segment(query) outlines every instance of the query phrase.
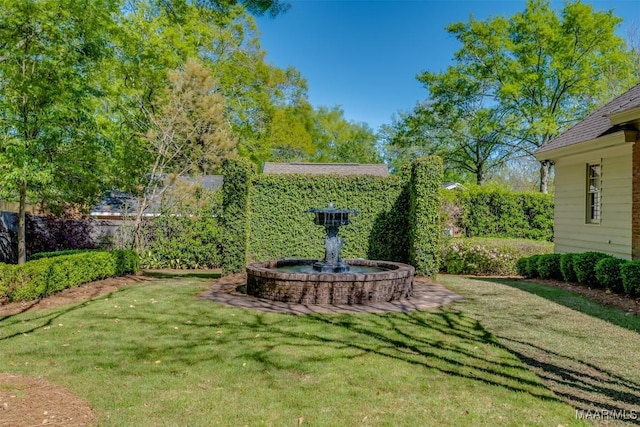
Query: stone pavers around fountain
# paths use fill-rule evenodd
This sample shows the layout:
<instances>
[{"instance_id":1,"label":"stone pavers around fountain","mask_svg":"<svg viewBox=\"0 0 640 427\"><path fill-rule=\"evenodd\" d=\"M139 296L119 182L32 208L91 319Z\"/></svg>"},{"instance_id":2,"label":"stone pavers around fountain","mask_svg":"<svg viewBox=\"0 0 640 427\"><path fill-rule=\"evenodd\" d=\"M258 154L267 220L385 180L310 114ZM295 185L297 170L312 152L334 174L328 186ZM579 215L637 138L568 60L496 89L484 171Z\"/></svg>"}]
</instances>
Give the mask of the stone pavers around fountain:
<instances>
[{"instance_id":1,"label":"stone pavers around fountain","mask_svg":"<svg viewBox=\"0 0 640 427\"><path fill-rule=\"evenodd\" d=\"M242 287L246 286L247 278L245 272L223 277L215 282L211 289L201 294L200 298L215 301L225 305L274 313L286 313L300 315L316 313L370 313L403 312L436 308L457 301L464 301L463 297L424 277L415 277L412 297L389 302L382 302L365 305L298 304L275 301L254 297L242 292Z\"/></svg>"}]
</instances>

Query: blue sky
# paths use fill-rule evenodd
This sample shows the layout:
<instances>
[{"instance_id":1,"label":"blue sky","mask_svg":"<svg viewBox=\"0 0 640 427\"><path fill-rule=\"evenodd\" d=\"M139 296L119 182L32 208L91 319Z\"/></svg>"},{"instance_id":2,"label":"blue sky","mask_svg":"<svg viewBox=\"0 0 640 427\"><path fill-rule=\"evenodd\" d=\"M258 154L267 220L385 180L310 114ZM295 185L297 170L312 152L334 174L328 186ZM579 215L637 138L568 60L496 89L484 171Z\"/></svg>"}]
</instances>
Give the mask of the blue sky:
<instances>
[{"instance_id":1,"label":"blue sky","mask_svg":"<svg viewBox=\"0 0 640 427\"><path fill-rule=\"evenodd\" d=\"M287 13L274 19L262 18L257 19L262 47L267 53L267 62L280 67L294 66L306 78L309 86L309 101L316 106L341 106L348 120L368 123L375 131L381 124L390 123L393 113L411 110L415 103L425 98L427 92L414 77L422 71L442 71L452 64L453 55L460 45L444 28L452 22L466 22L472 14L477 20L499 15L508 16L524 9L525 0L369 0L290 0L292 7ZM640 0L584 0L598 10L614 10L614 14L625 19L619 33L626 37L626 29L634 20L640 27ZM553 1L552 6L562 8L562 1Z\"/></svg>"}]
</instances>

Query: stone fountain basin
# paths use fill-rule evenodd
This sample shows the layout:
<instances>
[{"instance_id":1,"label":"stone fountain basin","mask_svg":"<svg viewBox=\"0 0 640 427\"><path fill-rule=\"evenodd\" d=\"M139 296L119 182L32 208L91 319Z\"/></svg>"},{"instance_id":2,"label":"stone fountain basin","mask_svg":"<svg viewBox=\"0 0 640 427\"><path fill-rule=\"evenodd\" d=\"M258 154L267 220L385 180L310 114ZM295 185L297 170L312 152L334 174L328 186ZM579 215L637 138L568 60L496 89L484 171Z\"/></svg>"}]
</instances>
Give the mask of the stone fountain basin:
<instances>
[{"instance_id":1,"label":"stone fountain basin","mask_svg":"<svg viewBox=\"0 0 640 427\"><path fill-rule=\"evenodd\" d=\"M304 304L324 304L341 305L372 304L397 300L412 296L414 267L406 264L386 261L359 259L344 260L351 266L360 266L373 267L381 271L364 273L348 272L341 273L299 272L278 271L277 268L301 265L311 265L318 260L308 259L285 259L251 263L247 265L247 294L257 297L277 301Z\"/></svg>"}]
</instances>

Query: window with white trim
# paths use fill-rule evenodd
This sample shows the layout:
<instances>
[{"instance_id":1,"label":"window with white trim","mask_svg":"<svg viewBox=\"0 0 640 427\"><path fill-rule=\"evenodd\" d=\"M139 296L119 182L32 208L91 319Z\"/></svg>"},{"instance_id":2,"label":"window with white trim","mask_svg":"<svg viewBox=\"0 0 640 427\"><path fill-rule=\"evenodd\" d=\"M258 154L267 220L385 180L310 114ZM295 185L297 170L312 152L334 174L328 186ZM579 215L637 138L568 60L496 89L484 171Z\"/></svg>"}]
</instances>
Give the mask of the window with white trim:
<instances>
[{"instance_id":1,"label":"window with white trim","mask_svg":"<svg viewBox=\"0 0 640 427\"><path fill-rule=\"evenodd\" d=\"M600 223L601 217L601 174L602 170L600 162L597 164L588 164L587 167L587 207L586 205L587 211L586 219L588 223Z\"/></svg>"}]
</instances>

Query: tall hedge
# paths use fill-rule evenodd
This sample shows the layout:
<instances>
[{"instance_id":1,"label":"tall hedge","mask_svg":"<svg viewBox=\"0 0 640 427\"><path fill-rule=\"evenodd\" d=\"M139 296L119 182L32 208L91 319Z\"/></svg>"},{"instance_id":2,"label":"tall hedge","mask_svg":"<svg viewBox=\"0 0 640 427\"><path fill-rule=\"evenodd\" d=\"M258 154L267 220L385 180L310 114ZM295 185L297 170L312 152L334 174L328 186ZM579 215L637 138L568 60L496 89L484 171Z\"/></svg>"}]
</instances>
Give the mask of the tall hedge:
<instances>
[{"instance_id":1,"label":"tall hedge","mask_svg":"<svg viewBox=\"0 0 640 427\"><path fill-rule=\"evenodd\" d=\"M438 157L418 161L412 169L404 169L402 173L391 177L316 175L253 175L247 167L239 167L237 162L228 162L224 164L223 236L223 272L228 273L242 271L247 261L297 257L320 259L324 256L324 228L313 224L313 214L305 212L311 208L322 208L333 202L336 209L358 209L358 214L351 216L351 224L340 228L340 235L346 239L342 252L342 258L363 258L416 263L418 273L433 275L437 272L439 251L438 242L441 232L439 224L439 188L441 184L442 166ZM411 214L421 215L418 220L410 220ZM425 188L412 190L411 185L418 185Z\"/></svg>"},{"instance_id":2,"label":"tall hedge","mask_svg":"<svg viewBox=\"0 0 640 427\"><path fill-rule=\"evenodd\" d=\"M248 247L249 260L262 260L292 257L321 259L324 255L324 240L326 235L324 228L313 223L313 214L305 212L311 208L325 208L330 202L338 209L356 209L359 213L350 215L350 224L340 228L340 235L346 239L341 253L343 258L363 258L407 261L408 246L408 193L405 189L406 184L401 177L349 176L257 175L253 181L250 196L251 213L249 223L250 233Z\"/></svg>"},{"instance_id":3,"label":"tall hedge","mask_svg":"<svg viewBox=\"0 0 640 427\"><path fill-rule=\"evenodd\" d=\"M416 273L433 277L438 272L440 264L440 240L442 233L440 218L440 191L443 168L442 160L438 157L433 156L425 158L420 158L413 162L410 185L409 236L410 243L409 250L409 262L416 268Z\"/></svg>"},{"instance_id":4,"label":"tall hedge","mask_svg":"<svg viewBox=\"0 0 640 427\"><path fill-rule=\"evenodd\" d=\"M245 267L249 232L249 191L254 170L253 165L247 160L243 158L225 160L222 166L224 178L223 189L223 209L222 220L223 228L222 269L223 273L230 273L242 271Z\"/></svg>"},{"instance_id":5,"label":"tall hedge","mask_svg":"<svg viewBox=\"0 0 640 427\"><path fill-rule=\"evenodd\" d=\"M512 238L553 241L553 199L552 195L533 192L514 192L497 186L472 186L464 189L458 189L447 192L447 204L444 208L444 214L449 217L445 222L449 225L463 230L466 237L491 237Z\"/></svg>"}]
</instances>

